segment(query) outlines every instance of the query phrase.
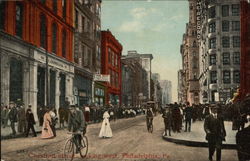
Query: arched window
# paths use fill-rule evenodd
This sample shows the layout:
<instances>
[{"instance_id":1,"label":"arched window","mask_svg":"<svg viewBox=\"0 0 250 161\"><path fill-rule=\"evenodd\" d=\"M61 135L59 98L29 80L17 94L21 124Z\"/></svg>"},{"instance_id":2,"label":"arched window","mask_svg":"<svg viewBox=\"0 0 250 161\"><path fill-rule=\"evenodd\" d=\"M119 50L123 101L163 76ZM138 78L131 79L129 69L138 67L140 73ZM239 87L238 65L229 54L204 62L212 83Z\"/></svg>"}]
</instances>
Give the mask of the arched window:
<instances>
[{"instance_id":1,"label":"arched window","mask_svg":"<svg viewBox=\"0 0 250 161\"><path fill-rule=\"evenodd\" d=\"M46 16L43 14L41 14L40 17L40 47L44 47L42 48L46 49L46 43L47 39L46 41L47 35L47 29Z\"/></svg>"},{"instance_id":2,"label":"arched window","mask_svg":"<svg viewBox=\"0 0 250 161\"><path fill-rule=\"evenodd\" d=\"M0 29L4 29L5 21L5 15L6 1L0 1Z\"/></svg>"},{"instance_id":3,"label":"arched window","mask_svg":"<svg viewBox=\"0 0 250 161\"><path fill-rule=\"evenodd\" d=\"M65 30L63 30L62 33L62 55L65 59L66 57L66 50L67 46L66 45L66 41L67 35Z\"/></svg>"},{"instance_id":4,"label":"arched window","mask_svg":"<svg viewBox=\"0 0 250 161\"><path fill-rule=\"evenodd\" d=\"M53 23L52 28L52 52L56 54L57 52L57 27L56 23Z\"/></svg>"},{"instance_id":5,"label":"arched window","mask_svg":"<svg viewBox=\"0 0 250 161\"><path fill-rule=\"evenodd\" d=\"M16 30L15 28L16 32L16 35L20 37L22 37L23 21L23 3L21 2L16 2Z\"/></svg>"},{"instance_id":6,"label":"arched window","mask_svg":"<svg viewBox=\"0 0 250 161\"><path fill-rule=\"evenodd\" d=\"M53 10L56 14L57 12L57 0L52 0L53 6Z\"/></svg>"}]
</instances>

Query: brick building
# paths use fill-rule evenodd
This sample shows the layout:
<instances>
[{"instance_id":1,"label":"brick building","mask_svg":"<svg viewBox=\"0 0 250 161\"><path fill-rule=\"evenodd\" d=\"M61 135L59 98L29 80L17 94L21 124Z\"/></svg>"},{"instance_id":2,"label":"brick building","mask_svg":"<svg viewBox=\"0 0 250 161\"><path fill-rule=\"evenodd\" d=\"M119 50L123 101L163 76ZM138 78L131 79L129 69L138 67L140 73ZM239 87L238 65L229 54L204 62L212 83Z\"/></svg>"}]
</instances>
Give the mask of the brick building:
<instances>
[{"instance_id":1,"label":"brick building","mask_svg":"<svg viewBox=\"0 0 250 161\"><path fill-rule=\"evenodd\" d=\"M110 76L110 81L109 83L105 83L106 87L105 98L105 104L110 104L114 105L121 104L121 62L122 46L114 36L109 30L105 31L102 31L101 33L102 38L101 42L102 64L102 69L101 73L104 74L109 74Z\"/></svg>"},{"instance_id":2,"label":"brick building","mask_svg":"<svg viewBox=\"0 0 250 161\"><path fill-rule=\"evenodd\" d=\"M32 105L35 115L38 107L48 105L58 108L64 105L66 96L72 102L72 88L74 72L74 68L72 62L73 23L73 12L72 10L73 4L66 0L51 1L47 0L24 0L22 1L0 1L0 39L1 43L0 47L1 57L1 102L8 106L9 101L17 101L17 99L21 99L27 108L28 103ZM45 76L46 70L46 55L48 55L48 88L46 88L46 80ZM49 102L46 102L46 93L49 93Z\"/></svg>"},{"instance_id":3,"label":"brick building","mask_svg":"<svg viewBox=\"0 0 250 161\"><path fill-rule=\"evenodd\" d=\"M250 93L250 2L245 0L246 1L241 1L241 42L241 76L240 89L241 89L240 93L242 98L248 93Z\"/></svg>"}]
</instances>

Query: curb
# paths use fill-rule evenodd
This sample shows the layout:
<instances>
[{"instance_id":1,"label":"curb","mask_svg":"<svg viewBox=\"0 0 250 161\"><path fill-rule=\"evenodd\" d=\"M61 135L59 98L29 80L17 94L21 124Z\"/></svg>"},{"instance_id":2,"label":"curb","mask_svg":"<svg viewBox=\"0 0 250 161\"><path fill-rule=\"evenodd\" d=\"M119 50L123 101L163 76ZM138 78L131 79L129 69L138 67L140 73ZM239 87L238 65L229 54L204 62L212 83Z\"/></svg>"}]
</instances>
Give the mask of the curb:
<instances>
[{"instance_id":1,"label":"curb","mask_svg":"<svg viewBox=\"0 0 250 161\"><path fill-rule=\"evenodd\" d=\"M169 142L171 142L181 145L183 145L195 147L208 147L208 143L206 142L192 141L179 139L171 138L166 136L162 136L163 139ZM222 147L224 149L237 149L237 145L235 144L223 144Z\"/></svg>"}]
</instances>

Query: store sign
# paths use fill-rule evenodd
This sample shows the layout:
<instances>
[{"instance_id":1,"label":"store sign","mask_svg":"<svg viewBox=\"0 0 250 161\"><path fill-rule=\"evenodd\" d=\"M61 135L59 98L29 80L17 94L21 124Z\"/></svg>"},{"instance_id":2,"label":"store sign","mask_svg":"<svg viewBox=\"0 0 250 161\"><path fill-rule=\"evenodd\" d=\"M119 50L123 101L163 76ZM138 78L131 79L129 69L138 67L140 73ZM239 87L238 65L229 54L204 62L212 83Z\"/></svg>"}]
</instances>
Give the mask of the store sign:
<instances>
[{"instance_id":1,"label":"store sign","mask_svg":"<svg viewBox=\"0 0 250 161\"><path fill-rule=\"evenodd\" d=\"M202 5L201 0L197 0L196 11L196 16L197 14L196 18L197 22L196 21L197 33L197 39L200 40L201 38L201 9Z\"/></svg>"},{"instance_id":2,"label":"store sign","mask_svg":"<svg viewBox=\"0 0 250 161\"><path fill-rule=\"evenodd\" d=\"M95 74L94 77L94 81L101 81L106 82L110 82L110 75L99 74Z\"/></svg>"}]
</instances>

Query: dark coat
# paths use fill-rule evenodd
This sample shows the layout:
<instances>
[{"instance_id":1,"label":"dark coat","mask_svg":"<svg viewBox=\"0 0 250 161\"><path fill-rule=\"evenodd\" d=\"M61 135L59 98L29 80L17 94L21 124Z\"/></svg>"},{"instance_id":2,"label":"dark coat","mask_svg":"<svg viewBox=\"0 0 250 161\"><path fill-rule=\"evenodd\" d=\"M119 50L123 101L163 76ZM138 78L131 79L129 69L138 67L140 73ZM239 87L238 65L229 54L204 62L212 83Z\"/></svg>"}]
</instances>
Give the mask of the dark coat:
<instances>
[{"instance_id":1,"label":"dark coat","mask_svg":"<svg viewBox=\"0 0 250 161\"><path fill-rule=\"evenodd\" d=\"M27 118L26 119L28 124L33 125L35 124L35 121L33 113L27 113L26 117L27 115Z\"/></svg>"},{"instance_id":2,"label":"dark coat","mask_svg":"<svg viewBox=\"0 0 250 161\"><path fill-rule=\"evenodd\" d=\"M17 122L17 109L18 108L15 107L11 108L11 109L9 113L9 118L11 122Z\"/></svg>"},{"instance_id":3,"label":"dark coat","mask_svg":"<svg viewBox=\"0 0 250 161\"><path fill-rule=\"evenodd\" d=\"M20 108L18 111L18 115L17 113L18 117L18 121L25 121L26 119L25 113L25 109L24 108Z\"/></svg>"},{"instance_id":4,"label":"dark coat","mask_svg":"<svg viewBox=\"0 0 250 161\"><path fill-rule=\"evenodd\" d=\"M191 120L193 111L192 107L188 106L188 107L184 109L185 117L186 120Z\"/></svg>"},{"instance_id":5,"label":"dark coat","mask_svg":"<svg viewBox=\"0 0 250 161\"><path fill-rule=\"evenodd\" d=\"M71 112L69 115L68 126L68 130L70 131L72 130L74 132L79 131L77 130L83 131L85 127L85 119L82 111L80 110L76 110L76 112L72 114Z\"/></svg>"},{"instance_id":6,"label":"dark coat","mask_svg":"<svg viewBox=\"0 0 250 161\"><path fill-rule=\"evenodd\" d=\"M206 133L206 140L217 139L225 140L226 132L224 124L224 119L220 116L217 117L217 119L211 114L209 115L205 118L204 127L204 129Z\"/></svg>"}]
</instances>

